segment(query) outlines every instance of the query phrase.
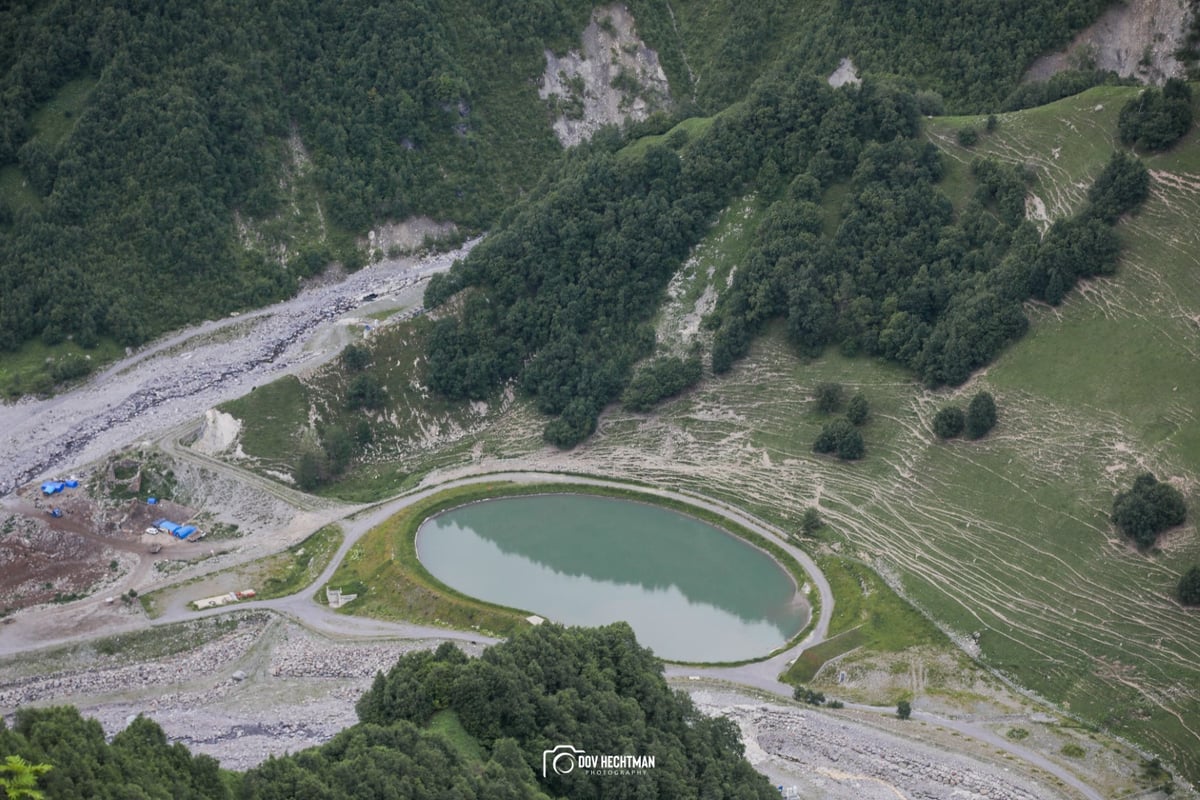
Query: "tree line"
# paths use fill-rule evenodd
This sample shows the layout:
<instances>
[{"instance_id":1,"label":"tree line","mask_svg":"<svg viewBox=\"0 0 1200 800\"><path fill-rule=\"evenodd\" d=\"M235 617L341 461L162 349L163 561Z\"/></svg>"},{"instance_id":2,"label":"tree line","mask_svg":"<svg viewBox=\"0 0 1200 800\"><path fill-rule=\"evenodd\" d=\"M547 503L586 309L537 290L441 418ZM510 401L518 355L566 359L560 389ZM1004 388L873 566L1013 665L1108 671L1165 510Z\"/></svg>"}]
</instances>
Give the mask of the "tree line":
<instances>
[{"instance_id":1,"label":"tree line","mask_svg":"<svg viewBox=\"0 0 1200 800\"><path fill-rule=\"evenodd\" d=\"M615 132L599 136L548 173L538 194L502 218L499 228L448 273L431 278L424 305L435 309L456 297L456 309L436 323L428 350L428 384L450 399L483 399L514 378L542 412L556 417L545 427L546 440L567 448L592 434L599 412L626 389L634 363L653 352L654 336L648 321L661 302L668 280L732 195L757 177L795 175L810 167L829 181L853 168L861 140L845 138L856 133L871 142L916 135L917 111L913 97L888 85L870 83L853 91L834 91L818 79L779 76L759 84L747 101L730 109L692 142L682 130L637 155L621 149L625 141ZM779 216L780 248L785 236L815 223L811 219L795 221ZM797 191L806 192L817 184L806 174Z\"/></svg>"},{"instance_id":2,"label":"tree line","mask_svg":"<svg viewBox=\"0 0 1200 800\"><path fill-rule=\"evenodd\" d=\"M1056 221L1044 235L1023 214L1025 176L1020 168L980 159L972 167L979 189L958 215L937 187L944 170L937 149L907 136L879 144L854 139L852 127L839 140L853 166L849 195L835 234L822 236L818 191L832 180L816 160L769 209L750 254L706 323L715 330L712 362L715 373L728 371L769 319L785 318L789 337L801 353L814 354L833 344L847 354L880 356L910 368L927 386L957 385L1027 330L1022 303L1031 298L1058 305L1079 279L1114 272L1120 247L1111 225L1123 214L1135 209L1149 193L1149 175L1138 159L1117 152L1089 189L1087 206L1073 218Z\"/></svg>"},{"instance_id":3,"label":"tree line","mask_svg":"<svg viewBox=\"0 0 1200 800\"><path fill-rule=\"evenodd\" d=\"M873 82L832 90L822 82L785 72L760 81L748 99L721 116L693 142L682 130L635 156L623 151L619 134L602 135L549 172L535 196L503 217L499 229L450 272L430 281L425 306L435 308L456 300L434 329L428 351L428 384L449 399L483 399L512 379L551 417L545 439L566 448L591 435L600 411L627 389L634 363L654 352L653 332L647 324L675 270L733 193L753 184L769 204L748 255L704 324L714 331L711 364L717 374L728 371L770 319L784 318L789 337L801 353L816 354L829 345L902 363L930 387L959 384L1025 331L1028 323L1021 304L1031 298L1058 305L1080 278L1114 272L1119 248L1112 222L1139 205L1148 193L1149 175L1137 159L1118 152L1096 179L1083 212L1053 224L1044 235L1023 216L1027 176L1020 167L979 159L972 167L978 191L959 214L937 188L944 170L936 147L918 142L919 100L894 84ZM633 393L638 409L677 390L684 367L667 361L649 365ZM843 181L851 188L835 233L825 236L820 202L828 188Z\"/></svg>"},{"instance_id":4,"label":"tree line","mask_svg":"<svg viewBox=\"0 0 1200 800\"><path fill-rule=\"evenodd\" d=\"M702 715L687 696L672 690L663 678L661 662L637 643L630 627L622 623L596 629L567 629L547 623L487 649L481 658L469 659L452 644L403 656L391 670L380 674L355 706L360 721L320 747L269 760L243 774L221 770L216 760L168 743L160 726L141 716L107 742L99 722L83 719L75 708L19 708L12 729L0 722L0 759L15 755L27 763L51 767L35 777L38 788L56 800L349 800L385 797L409 800L433 798L480 799L704 797L772 798L779 793L745 761L737 728L730 720ZM633 775L599 775L580 770L542 777L543 753L566 743L592 754L654 755L655 767ZM469 744L438 732L436 720L448 718Z\"/></svg>"}]
</instances>

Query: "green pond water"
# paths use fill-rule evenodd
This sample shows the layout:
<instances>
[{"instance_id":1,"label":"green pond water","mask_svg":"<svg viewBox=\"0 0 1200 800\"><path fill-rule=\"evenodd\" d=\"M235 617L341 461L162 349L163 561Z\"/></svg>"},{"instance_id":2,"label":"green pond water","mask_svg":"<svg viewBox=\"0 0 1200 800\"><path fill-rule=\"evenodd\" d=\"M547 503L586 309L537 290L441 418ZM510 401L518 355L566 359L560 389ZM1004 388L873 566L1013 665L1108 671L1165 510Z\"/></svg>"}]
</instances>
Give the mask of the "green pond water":
<instances>
[{"instance_id":1,"label":"green pond water","mask_svg":"<svg viewBox=\"0 0 1200 800\"><path fill-rule=\"evenodd\" d=\"M809 619L809 607L786 571L769 556L732 535L693 518L651 505L595 496L567 494L495 499L454 509L425 521L417 533L417 555L428 571L444 583L468 595L494 603L527 610L562 624L594 626L624 620L633 627L640 643L653 649L658 656L674 661L732 661L764 656L796 635Z\"/></svg>"}]
</instances>

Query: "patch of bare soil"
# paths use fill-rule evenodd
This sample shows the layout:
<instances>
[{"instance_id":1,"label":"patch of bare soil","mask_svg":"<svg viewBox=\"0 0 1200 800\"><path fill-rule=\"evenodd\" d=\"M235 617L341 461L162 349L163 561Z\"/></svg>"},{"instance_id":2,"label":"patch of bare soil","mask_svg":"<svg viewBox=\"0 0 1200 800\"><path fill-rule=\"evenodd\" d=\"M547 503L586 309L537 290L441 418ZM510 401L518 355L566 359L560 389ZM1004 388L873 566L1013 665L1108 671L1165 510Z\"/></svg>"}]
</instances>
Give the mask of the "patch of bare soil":
<instances>
[{"instance_id":1,"label":"patch of bare soil","mask_svg":"<svg viewBox=\"0 0 1200 800\"><path fill-rule=\"evenodd\" d=\"M1149 83L1162 84L1170 77L1183 77L1186 71L1173 55L1182 44L1192 12L1188 4L1179 0L1130 0L1114 4L1092 25L1076 36L1069 46L1062 51L1046 55L1036 60L1026 72L1026 80L1044 80L1057 73L1075 67L1094 64L1096 68L1114 71L1124 77L1134 77Z\"/></svg>"},{"instance_id":2,"label":"patch of bare soil","mask_svg":"<svg viewBox=\"0 0 1200 800\"><path fill-rule=\"evenodd\" d=\"M549 50L545 51L546 68L539 91L539 96L552 102L555 109L554 131L565 148L589 139L601 127L646 119L654 111L666 108L670 102L669 84L659 61L657 52L647 47L635 30L633 17L625 6L615 4L596 9L582 36L582 48L559 56Z\"/></svg>"},{"instance_id":3,"label":"patch of bare soil","mask_svg":"<svg viewBox=\"0 0 1200 800\"><path fill-rule=\"evenodd\" d=\"M66 602L99 592L140 566L149 554L138 533L148 522L140 518L129 524L130 515L117 508L101 508L79 489L42 499L34 489L7 502L7 511L0 516L0 609L9 612L49 602ZM62 516L51 515L56 509Z\"/></svg>"}]
</instances>

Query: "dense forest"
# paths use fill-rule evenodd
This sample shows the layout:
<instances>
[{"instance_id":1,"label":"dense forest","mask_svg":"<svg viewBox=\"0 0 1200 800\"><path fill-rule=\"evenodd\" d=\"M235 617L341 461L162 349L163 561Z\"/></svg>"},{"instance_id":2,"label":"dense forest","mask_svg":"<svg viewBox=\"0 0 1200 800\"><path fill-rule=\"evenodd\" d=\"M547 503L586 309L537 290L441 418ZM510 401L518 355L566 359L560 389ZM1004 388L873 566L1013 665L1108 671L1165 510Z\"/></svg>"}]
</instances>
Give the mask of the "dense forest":
<instances>
[{"instance_id":1,"label":"dense forest","mask_svg":"<svg viewBox=\"0 0 1200 800\"><path fill-rule=\"evenodd\" d=\"M169 744L159 725L141 716L107 743L98 721L82 719L74 708L20 709L11 730L0 723L0 759L15 755L29 763L51 766L36 782L54 800L233 800L353 800L363 798L484 800L561 797L583 800L591 798L771 798L779 794L745 761L736 726L727 719L704 717L684 694L672 691L663 679L661 662L637 643L631 629L623 623L596 629L569 629L545 624L488 649L479 659L469 659L451 644L403 656L356 704L360 722L320 747L268 761L244 773L225 772L208 756L191 754L182 744ZM567 744L594 754L654 756L654 767L634 774L594 774L583 769L542 777L543 751Z\"/></svg>"},{"instance_id":2,"label":"dense forest","mask_svg":"<svg viewBox=\"0 0 1200 800\"><path fill-rule=\"evenodd\" d=\"M757 243L709 322L716 330L713 348L713 370L724 373L747 350L751 337L771 318L786 317L788 335L801 352L814 354L834 343L846 353L876 355L911 368L927 385L959 384L1027 329L1022 303L1031 297L1057 306L1080 278L1115 271L1119 243L1110 223L1142 202L1148 192L1148 173L1138 160L1118 153L1094 183L1087 208L1074 218L1055 222L1044 235L1023 215L1024 181L1018 168L980 160L971 165L980 189L961 213L955 214L949 200L935 187L942 175L941 158L934 145L903 139L867 146L843 136L839 141L860 147L841 223L832 237L822 237L815 187L834 178L810 174L771 206Z\"/></svg>"},{"instance_id":3,"label":"dense forest","mask_svg":"<svg viewBox=\"0 0 1200 800\"><path fill-rule=\"evenodd\" d=\"M155 3L133 0L98 5L75 0L17 0L0 12L0 353L37 337L52 346L69 337L87 349L103 337L132 346L173 327L294 293L299 281L336 259L353 269L364 261L353 240L375 221L421 213L482 230L531 187L560 150L550 128L550 109L535 94L546 47L562 51L576 44L593 6L580 0L517 3L440 0L245 3L241 0ZM1016 87L1023 65L1095 18L1104 2L1025 0L1018 4L923 2L734 3L709 0L636 0L629 4L644 38L661 54L681 116L715 113L742 99L757 78L780 62L814 74L828 70L847 52L868 72L900 75L948 109L977 109L997 102ZM315 203L319 217L298 230L286 214L298 194ZM301 146L311 158L311 173L297 186L285 166ZM689 64L703 69L705 79L694 86Z\"/></svg>"},{"instance_id":4,"label":"dense forest","mask_svg":"<svg viewBox=\"0 0 1200 800\"><path fill-rule=\"evenodd\" d=\"M86 347L105 335L127 345L205 316L278 298L295 290L297 281L336 258L361 265L352 237L377 220L423 213L482 228L560 151L530 79L541 72L545 44L563 47L581 31L590 7L580 2L510 3L404 2L155 3L134 1L101 4L60 0L9 4L0 13L0 97L0 167L8 173L0 203L0 351L37 336L53 345L69 334ZM286 264L239 242L236 220L270 219L281 211L286 141L293 132L312 155L311 185L335 235L319 240L314 231L292 231ZM58 111L63 92L79 99Z\"/></svg>"},{"instance_id":5,"label":"dense forest","mask_svg":"<svg viewBox=\"0 0 1200 800\"><path fill-rule=\"evenodd\" d=\"M659 398L675 393L683 386L656 378L657 364L629 390L633 364L654 351L650 321L668 282L713 216L734 194L752 186L769 206L750 251L705 324L715 331L710 359L715 373L728 371L770 319L784 318L789 337L801 353L814 354L833 344L847 353L878 356L907 366L927 385L959 384L1025 331L1028 324L1022 304L1031 297L1057 306L1079 279L1115 270L1119 244L1111 223L1140 204L1148 192L1148 173L1137 159L1117 153L1090 189L1085 210L1042 231L1024 216L1026 177L1019 167L982 159L972 163L977 192L959 213L937 187L943 175L942 157L932 144L919 142L919 99L893 83L870 81L833 90L822 81L782 71L760 81L747 99L725 112L692 141L682 127L648 149L617 150L620 139L603 136L546 176L544 192L502 220L499 229L448 274L434 277L425 296L430 308L460 296L461 307L436 325L429 348L429 386L449 398L485 398L514 378L542 412L556 417L546 428L546 440L565 448L592 434L599 411L625 391L642 411L654 401L645 386L660 385ZM835 184L849 188L835 232L827 235L820 203Z\"/></svg>"},{"instance_id":6,"label":"dense forest","mask_svg":"<svg viewBox=\"0 0 1200 800\"><path fill-rule=\"evenodd\" d=\"M557 417L546 428L547 441L568 447L591 435L599 412L626 389L634 362L652 352L655 336L647 323L661 301L666 284L716 214L735 193L756 179L767 191L800 174L788 196L819 191L813 171L829 182L845 175L855 166L858 151L868 143L915 137L919 124L915 98L887 84L866 83L861 87L834 91L818 79L782 75L760 83L749 98L720 116L693 141L682 128L642 152L617 150L622 140L603 136L576 152L547 178L547 191L501 221L500 228L449 273L433 278L426 293L426 305L434 309L464 289L461 312L439 321L429 347L429 386L447 397L476 399L489 396L514 377L543 412ZM797 258L803 247L787 237L816 220L781 218L769 229L778 232L778 244Z\"/></svg>"}]
</instances>

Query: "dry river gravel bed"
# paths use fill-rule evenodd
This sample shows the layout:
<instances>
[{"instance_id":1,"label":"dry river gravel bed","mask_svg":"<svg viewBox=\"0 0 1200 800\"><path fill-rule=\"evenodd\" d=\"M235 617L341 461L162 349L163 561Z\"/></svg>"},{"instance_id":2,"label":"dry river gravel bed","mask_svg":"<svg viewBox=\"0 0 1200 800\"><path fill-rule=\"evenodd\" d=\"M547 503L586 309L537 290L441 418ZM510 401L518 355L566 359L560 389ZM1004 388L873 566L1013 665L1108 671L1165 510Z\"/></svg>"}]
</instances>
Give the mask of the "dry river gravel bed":
<instances>
[{"instance_id":1,"label":"dry river gravel bed","mask_svg":"<svg viewBox=\"0 0 1200 800\"><path fill-rule=\"evenodd\" d=\"M153 343L88 379L82 387L49 399L27 399L17 403L0 405L0 497L9 494L18 486L53 471L64 472L121 447L201 416L209 408L249 392L254 386L330 359L350 340L344 330L360 321L353 312L367 302L390 301L410 314L419 312L426 277L449 267L472 248L477 239L455 251L424 258L385 260L341 279L314 284L291 299L257 311L204 323Z\"/></svg>"}]
</instances>

